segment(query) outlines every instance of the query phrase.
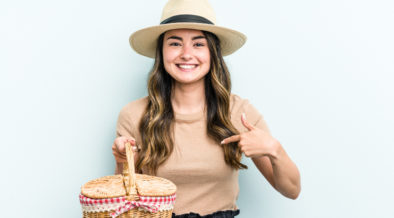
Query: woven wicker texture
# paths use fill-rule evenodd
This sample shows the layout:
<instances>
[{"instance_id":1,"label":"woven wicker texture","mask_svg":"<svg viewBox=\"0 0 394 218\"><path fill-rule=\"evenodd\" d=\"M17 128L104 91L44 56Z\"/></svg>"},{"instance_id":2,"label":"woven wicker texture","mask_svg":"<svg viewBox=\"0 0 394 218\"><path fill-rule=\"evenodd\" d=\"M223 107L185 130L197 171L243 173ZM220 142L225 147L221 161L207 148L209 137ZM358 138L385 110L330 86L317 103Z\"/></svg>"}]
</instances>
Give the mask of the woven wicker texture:
<instances>
[{"instance_id":1,"label":"woven wicker texture","mask_svg":"<svg viewBox=\"0 0 394 218\"><path fill-rule=\"evenodd\" d=\"M85 196L91 198L96 198L100 199L105 198L111 198L125 196L126 192L124 187L123 176L121 175L113 175L111 176L107 176L103 177L90 181L84 185L83 185L81 189L81 193Z\"/></svg>"},{"instance_id":2,"label":"woven wicker texture","mask_svg":"<svg viewBox=\"0 0 394 218\"><path fill-rule=\"evenodd\" d=\"M123 175L113 175L99 178L88 182L82 186L81 191L84 196L91 198L99 199L106 198L112 198L117 197L126 196L126 192L125 187L123 183ZM174 194L176 190L176 186L168 180L158 177L140 174L135 174L136 178L136 189L139 195L148 196L166 196Z\"/></svg>"},{"instance_id":3,"label":"woven wicker texture","mask_svg":"<svg viewBox=\"0 0 394 218\"><path fill-rule=\"evenodd\" d=\"M151 197L168 196L173 195L176 191L176 186L170 181L163 178L140 174L135 174L133 154L131 145L127 142L126 147L126 154L128 163L124 165L123 175L115 175L102 177L88 182L81 187L81 194L89 198L96 199L107 199L125 196L129 200L139 201L139 196L147 196ZM170 218L172 215L172 210L171 208L152 213L140 208L135 208L116 216L124 218L128 217L155 218ZM109 211L101 211L91 212L83 211L83 218L111 218L111 214L114 210Z\"/></svg>"},{"instance_id":4,"label":"woven wicker texture","mask_svg":"<svg viewBox=\"0 0 394 218\"><path fill-rule=\"evenodd\" d=\"M172 210L159 212L154 214L136 209L133 209L129 211L118 216L118 218L171 218L172 216ZM83 212L83 218L111 218L110 213L111 212L97 212L95 213Z\"/></svg>"},{"instance_id":5,"label":"woven wicker texture","mask_svg":"<svg viewBox=\"0 0 394 218\"><path fill-rule=\"evenodd\" d=\"M163 178L151 176L140 174L136 174L136 184L139 195L148 196L165 196L174 194L176 191L176 186L171 182L170 181Z\"/></svg>"}]
</instances>

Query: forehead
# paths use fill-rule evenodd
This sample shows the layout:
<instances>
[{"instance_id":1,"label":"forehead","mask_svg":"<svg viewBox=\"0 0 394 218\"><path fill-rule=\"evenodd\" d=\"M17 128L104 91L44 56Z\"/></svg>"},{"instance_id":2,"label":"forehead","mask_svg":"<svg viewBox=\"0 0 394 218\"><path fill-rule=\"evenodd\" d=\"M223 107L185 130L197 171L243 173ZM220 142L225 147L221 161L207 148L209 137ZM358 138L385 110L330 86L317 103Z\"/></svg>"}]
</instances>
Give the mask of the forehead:
<instances>
[{"instance_id":1,"label":"forehead","mask_svg":"<svg viewBox=\"0 0 394 218\"><path fill-rule=\"evenodd\" d=\"M184 37L189 37L200 36L200 35L204 36L203 32L199 30L189 29L173 29L175 30L170 30L166 32L164 36L167 37L174 36L178 36L183 38Z\"/></svg>"}]
</instances>

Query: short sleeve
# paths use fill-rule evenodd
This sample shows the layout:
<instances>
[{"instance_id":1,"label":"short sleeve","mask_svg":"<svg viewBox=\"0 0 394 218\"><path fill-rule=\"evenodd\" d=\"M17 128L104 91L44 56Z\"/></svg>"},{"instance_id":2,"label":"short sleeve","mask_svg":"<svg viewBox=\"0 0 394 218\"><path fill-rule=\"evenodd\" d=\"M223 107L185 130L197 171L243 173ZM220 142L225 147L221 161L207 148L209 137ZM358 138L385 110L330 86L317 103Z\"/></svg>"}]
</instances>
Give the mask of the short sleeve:
<instances>
[{"instance_id":1,"label":"short sleeve","mask_svg":"<svg viewBox=\"0 0 394 218\"><path fill-rule=\"evenodd\" d=\"M245 113L247 121L249 121L252 125L269 133L270 133L270 130L265 120L264 119L263 115L251 104L248 102L245 106Z\"/></svg>"},{"instance_id":2,"label":"short sleeve","mask_svg":"<svg viewBox=\"0 0 394 218\"><path fill-rule=\"evenodd\" d=\"M234 126L241 132L245 132L248 130L244 126L241 121L241 116L244 112L245 113L246 119L248 122L257 128L261 129L269 133L270 133L269 127L268 126L264 119L263 115L261 115L259 111L248 101L250 100L240 98L239 96L233 94L231 97L231 119Z\"/></svg>"},{"instance_id":3,"label":"short sleeve","mask_svg":"<svg viewBox=\"0 0 394 218\"><path fill-rule=\"evenodd\" d=\"M123 136L129 137L133 137L136 141L138 144L141 140L139 139L141 139L139 131L139 126L141 118L142 118L146 108L147 104L147 99L146 97L144 98L138 99L129 103L122 108L119 114L116 127L116 137Z\"/></svg>"},{"instance_id":4,"label":"short sleeve","mask_svg":"<svg viewBox=\"0 0 394 218\"><path fill-rule=\"evenodd\" d=\"M128 110L128 107L126 105L120 112L118 118L116 128L116 137L124 136L131 137L135 137L135 129L134 125L132 121L132 118L127 110Z\"/></svg>"}]
</instances>

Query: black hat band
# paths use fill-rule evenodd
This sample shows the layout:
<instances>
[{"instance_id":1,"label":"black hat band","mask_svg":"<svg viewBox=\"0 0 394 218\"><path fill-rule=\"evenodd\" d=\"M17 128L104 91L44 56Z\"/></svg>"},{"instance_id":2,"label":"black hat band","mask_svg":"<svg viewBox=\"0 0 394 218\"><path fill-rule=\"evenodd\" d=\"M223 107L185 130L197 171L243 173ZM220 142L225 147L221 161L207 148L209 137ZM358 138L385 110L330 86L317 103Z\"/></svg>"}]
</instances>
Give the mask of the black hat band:
<instances>
[{"instance_id":1,"label":"black hat band","mask_svg":"<svg viewBox=\"0 0 394 218\"><path fill-rule=\"evenodd\" d=\"M178 15L170 17L161 22L160 24L178 23L186 22L195 23L212 24L212 25L215 23L213 23L209 20L203 17L195 15L187 14L181 14L183 15Z\"/></svg>"}]
</instances>

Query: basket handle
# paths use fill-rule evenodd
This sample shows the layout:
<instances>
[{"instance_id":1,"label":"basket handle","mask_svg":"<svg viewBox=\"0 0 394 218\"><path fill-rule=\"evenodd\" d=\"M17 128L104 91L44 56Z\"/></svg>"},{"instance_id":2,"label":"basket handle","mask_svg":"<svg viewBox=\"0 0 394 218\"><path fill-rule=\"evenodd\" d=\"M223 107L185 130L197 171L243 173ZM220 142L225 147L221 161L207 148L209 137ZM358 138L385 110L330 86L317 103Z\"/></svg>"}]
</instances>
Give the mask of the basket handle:
<instances>
[{"instance_id":1,"label":"basket handle","mask_svg":"<svg viewBox=\"0 0 394 218\"><path fill-rule=\"evenodd\" d=\"M131 144L128 141L125 145L126 155L127 159L127 163L123 163L123 174L124 182L126 189L126 194L130 201L131 200L138 200L135 198L138 198L136 186L135 166L134 165L134 155Z\"/></svg>"}]
</instances>

